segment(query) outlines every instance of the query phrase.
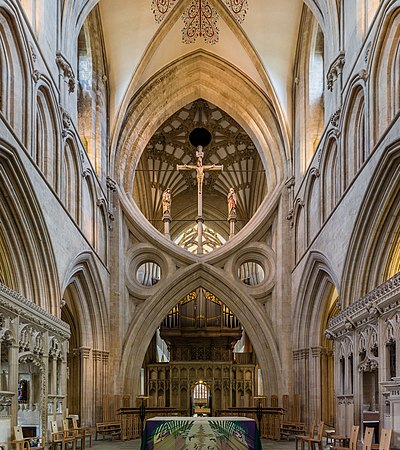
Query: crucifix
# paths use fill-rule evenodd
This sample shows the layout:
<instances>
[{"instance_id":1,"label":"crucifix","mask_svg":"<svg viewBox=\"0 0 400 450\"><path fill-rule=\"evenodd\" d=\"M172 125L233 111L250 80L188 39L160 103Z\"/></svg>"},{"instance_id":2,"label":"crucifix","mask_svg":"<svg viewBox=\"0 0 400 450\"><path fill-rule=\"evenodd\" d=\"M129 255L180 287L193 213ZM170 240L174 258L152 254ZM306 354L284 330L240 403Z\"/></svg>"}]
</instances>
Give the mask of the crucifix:
<instances>
[{"instance_id":1,"label":"crucifix","mask_svg":"<svg viewBox=\"0 0 400 450\"><path fill-rule=\"evenodd\" d=\"M211 140L211 134L204 128L195 128L190 134L189 139L192 144L197 147L196 155L197 159L196 165L177 165L177 170L196 170L196 174L198 189L198 213L196 221L198 225L197 227L198 243L198 254L203 254L203 224L204 220L202 216L202 191L205 171L223 171L223 165L203 165L203 158L204 156L203 149Z\"/></svg>"}]
</instances>

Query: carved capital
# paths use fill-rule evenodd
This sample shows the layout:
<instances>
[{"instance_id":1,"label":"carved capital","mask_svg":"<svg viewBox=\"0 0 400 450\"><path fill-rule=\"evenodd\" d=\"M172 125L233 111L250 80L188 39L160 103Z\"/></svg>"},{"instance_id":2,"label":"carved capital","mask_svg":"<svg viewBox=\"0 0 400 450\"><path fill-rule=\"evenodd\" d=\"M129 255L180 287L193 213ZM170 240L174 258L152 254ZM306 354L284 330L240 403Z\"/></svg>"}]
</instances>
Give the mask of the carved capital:
<instances>
[{"instance_id":1,"label":"carved capital","mask_svg":"<svg viewBox=\"0 0 400 450\"><path fill-rule=\"evenodd\" d=\"M100 350L93 350L92 353L94 362L95 361L101 361L102 359L102 353L104 353Z\"/></svg>"},{"instance_id":2,"label":"carved capital","mask_svg":"<svg viewBox=\"0 0 400 450\"><path fill-rule=\"evenodd\" d=\"M74 72L71 65L70 64L67 60L62 54L61 52L57 52L56 57L56 62L61 74L64 78L64 81L68 84L69 88L69 92L71 93L75 91L75 86L76 84Z\"/></svg>"},{"instance_id":3,"label":"carved capital","mask_svg":"<svg viewBox=\"0 0 400 450\"><path fill-rule=\"evenodd\" d=\"M298 360L307 359L309 356L309 349L304 349L306 348L302 349L295 350L292 352L293 356L293 360Z\"/></svg>"},{"instance_id":4,"label":"carved capital","mask_svg":"<svg viewBox=\"0 0 400 450\"><path fill-rule=\"evenodd\" d=\"M83 359L89 359L90 354L91 350L89 347L81 347L78 349L80 354Z\"/></svg>"},{"instance_id":5,"label":"carved capital","mask_svg":"<svg viewBox=\"0 0 400 450\"><path fill-rule=\"evenodd\" d=\"M295 182L295 177L293 176L289 178L285 181L285 185L288 190L292 190L294 188Z\"/></svg>"},{"instance_id":6,"label":"carved capital","mask_svg":"<svg viewBox=\"0 0 400 450\"><path fill-rule=\"evenodd\" d=\"M41 74L38 70L34 70L32 73L32 77L35 83L36 83L40 80L41 76Z\"/></svg>"},{"instance_id":7,"label":"carved capital","mask_svg":"<svg viewBox=\"0 0 400 450\"><path fill-rule=\"evenodd\" d=\"M106 207L106 202L104 198L98 198L96 202L96 205L99 207L103 206Z\"/></svg>"},{"instance_id":8,"label":"carved capital","mask_svg":"<svg viewBox=\"0 0 400 450\"><path fill-rule=\"evenodd\" d=\"M117 185L116 183L111 177L107 176L106 181L107 188L112 192L116 192L117 190Z\"/></svg>"},{"instance_id":9,"label":"carved capital","mask_svg":"<svg viewBox=\"0 0 400 450\"><path fill-rule=\"evenodd\" d=\"M324 349L321 347L314 347L312 348L311 349L311 353L312 357L316 358L321 357L322 354Z\"/></svg>"},{"instance_id":10,"label":"carved capital","mask_svg":"<svg viewBox=\"0 0 400 450\"><path fill-rule=\"evenodd\" d=\"M329 69L327 75L327 86L328 90L332 91L333 90L333 86L337 79L341 76L345 62L345 56L344 52L340 52L336 59L334 60Z\"/></svg>"},{"instance_id":11,"label":"carved capital","mask_svg":"<svg viewBox=\"0 0 400 450\"><path fill-rule=\"evenodd\" d=\"M72 120L69 114L64 110L62 112L62 118L64 129L70 129L72 124Z\"/></svg>"},{"instance_id":12,"label":"carved capital","mask_svg":"<svg viewBox=\"0 0 400 450\"><path fill-rule=\"evenodd\" d=\"M369 77L369 75L366 69L361 69L358 74L361 80L362 79L363 81L367 81Z\"/></svg>"},{"instance_id":13,"label":"carved capital","mask_svg":"<svg viewBox=\"0 0 400 450\"><path fill-rule=\"evenodd\" d=\"M330 121L331 125L335 127L336 129L338 126L341 114L341 108L340 108L334 113L333 113L330 119Z\"/></svg>"}]
</instances>

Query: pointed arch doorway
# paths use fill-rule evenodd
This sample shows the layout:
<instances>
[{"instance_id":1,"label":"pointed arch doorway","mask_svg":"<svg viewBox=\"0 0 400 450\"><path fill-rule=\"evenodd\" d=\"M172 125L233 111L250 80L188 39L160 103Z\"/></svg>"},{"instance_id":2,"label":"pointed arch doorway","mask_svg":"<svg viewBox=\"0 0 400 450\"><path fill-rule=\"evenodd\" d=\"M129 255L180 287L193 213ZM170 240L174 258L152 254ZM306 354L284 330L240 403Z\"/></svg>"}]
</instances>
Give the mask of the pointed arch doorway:
<instances>
[{"instance_id":1,"label":"pointed arch doorway","mask_svg":"<svg viewBox=\"0 0 400 450\"><path fill-rule=\"evenodd\" d=\"M212 390L210 386L202 380L200 380L194 384L191 390L190 404L191 410L191 415L196 417L199 416L199 417L211 415L212 407Z\"/></svg>"},{"instance_id":2,"label":"pointed arch doorway","mask_svg":"<svg viewBox=\"0 0 400 450\"><path fill-rule=\"evenodd\" d=\"M259 376L259 366L258 357L244 328L232 310L213 293L216 285L205 288L199 287L192 290L170 309L150 342L144 361L143 371L146 375L141 394L149 398L148 406L157 407L172 407L190 415L218 415L217 411L224 410L234 407L254 407L254 397L264 394Z\"/></svg>"}]
</instances>

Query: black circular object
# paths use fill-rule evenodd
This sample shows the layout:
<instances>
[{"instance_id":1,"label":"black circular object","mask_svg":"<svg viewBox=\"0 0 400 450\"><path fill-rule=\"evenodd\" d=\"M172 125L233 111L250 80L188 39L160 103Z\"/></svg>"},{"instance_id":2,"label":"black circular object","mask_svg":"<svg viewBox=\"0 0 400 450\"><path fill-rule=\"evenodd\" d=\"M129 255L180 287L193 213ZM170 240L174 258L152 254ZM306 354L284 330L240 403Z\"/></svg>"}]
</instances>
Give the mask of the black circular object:
<instances>
[{"instance_id":1,"label":"black circular object","mask_svg":"<svg viewBox=\"0 0 400 450\"><path fill-rule=\"evenodd\" d=\"M201 127L193 129L189 135L189 140L191 144L197 148L199 146L205 147L211 142L212 138L211 133L205 128L199 128Z\"/></svg>"}]
</instances>

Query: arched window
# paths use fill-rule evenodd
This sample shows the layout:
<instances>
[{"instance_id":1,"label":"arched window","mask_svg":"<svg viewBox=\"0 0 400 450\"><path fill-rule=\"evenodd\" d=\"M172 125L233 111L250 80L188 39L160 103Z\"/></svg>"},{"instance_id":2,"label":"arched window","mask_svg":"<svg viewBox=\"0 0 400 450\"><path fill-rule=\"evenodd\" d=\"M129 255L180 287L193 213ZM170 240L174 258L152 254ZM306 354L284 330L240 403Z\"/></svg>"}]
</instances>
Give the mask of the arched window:
<instances>
[{"instance_id":1,"label":"arched window","mask_svg":"<svg viewBox=\"0 0 400 450\"><path fill-rule=\"evenodd\" d=\"M318 145L324 129L324 88L325 84L324 69L324 35L316 19L310 10L305 6L303 11L299 36L298 48L296 58L295 99L295 140L298 144L295 157L296 163L296 176L302 177L309 166Z\"/></svg>"},{"instance_id":2,"label":"arched window","mask_svg":"<svg viewBox=\"0 0 400 450\"><path fill-rule=\"evenodd\" d=\"M364 92L362 87L356 86L351 94L351 98L347 113L346 114L346 124L344 138L345 143L344 148L343 161L345 168L344 175L344 188L348 187L352 180L359 170L366 159L367 153L365 134L365 105Z\"/></svg>"},{"instance_id":3,"label":"arched window","mask_svg":"<svg viewBox=\"0 0 400 450\"><path fill-rule=\"evenodd\" d=\"M78 59L77 63L78 85L78 132L94 169L97 175L105 182L107 166L106 162L107 134L107 82L104 51L103 46L103 38L101 33L100 14L97 6L89 15L78 36Z\"/></svg>"},{"instance_id":4,"label":"arched window","mask_svg":"<svg viewBox=\"0 0 400 450\"><path fill-rule=\"evenodd\" d=\"M81 190L80 185L81 179L80 174L79 155L76 147L71 140L68 139L65 144L63 158L63 185L61 193L62 200L65 206L77 224L79 222L79 216L80 192Z\"/></svg>"},{"instance_id":5,"label":"arched window","mask_svg":"<svg viewBox=\"0 0 400 450\"><path fill-rule=\"evenodd\" d=\"M309 122L308 129L311 134L310 136L313 153L314 153L323 132L324 126L324 37L321 29L318 24L315 24L313 31L309 58L308 77L309 81L308 94L308 110Z\"/></svg>"},{"instance_id":6,"label":"arched window","mask_svg":"<svg viewBox=\"0 0 400 450\"><path fill-rule=\"evenodd\" d=\"M36 125L36 143L35 154L32 155L36 163L47 179L52 186L57 189L57 162L58 150L57 129L57 125L53 108L53 103L49 91L46 87L42 86L38 89L37 96Z\"/></svg>"},{"instance_id":7,"label":"arched window","mask_svg":"<svg viewBox=\"0 0 400 450\"><path fill-rule=\"evenodd\" d=\"M194 387L193 394L194 401L199 404L199 401L208 401L209 394L209 390L207 386L204 382L200 381L201 382L196 383Z\"/></svg>"}]
</instances>

